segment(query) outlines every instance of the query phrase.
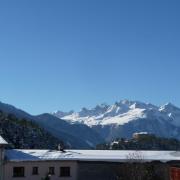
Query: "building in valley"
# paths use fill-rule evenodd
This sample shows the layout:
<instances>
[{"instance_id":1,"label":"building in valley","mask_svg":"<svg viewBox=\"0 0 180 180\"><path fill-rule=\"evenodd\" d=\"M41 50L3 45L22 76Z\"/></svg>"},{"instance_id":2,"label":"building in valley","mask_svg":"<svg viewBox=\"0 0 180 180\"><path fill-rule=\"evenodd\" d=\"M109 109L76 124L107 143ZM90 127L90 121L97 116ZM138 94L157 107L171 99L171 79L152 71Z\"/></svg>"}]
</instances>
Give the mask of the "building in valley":
<instances>
[{"instance_id":1,"label":"building in valley","mask_svg":"<svg viewBox=\"0 0 180 180\"><path fill-rule=\"evenodd\" d=\"M66 151L58 150L37 150L33 149L29 150L21 149L4 149L4 146L8 144L1 136L0 141L1 163L1 180L41 180L45 179L56 180L107 180L120 180L127 179L129 175L131 177L136 176L146 176L143 174L144 167L148 167L150 171L149 177L153 173L152 179L165 180L179 180L180 176L178 175L180 171L178 167L180 166L180 152L174 151L115 151L109 150L105 151L99 150L64 150Z\"/></svg>"}]
</instances>

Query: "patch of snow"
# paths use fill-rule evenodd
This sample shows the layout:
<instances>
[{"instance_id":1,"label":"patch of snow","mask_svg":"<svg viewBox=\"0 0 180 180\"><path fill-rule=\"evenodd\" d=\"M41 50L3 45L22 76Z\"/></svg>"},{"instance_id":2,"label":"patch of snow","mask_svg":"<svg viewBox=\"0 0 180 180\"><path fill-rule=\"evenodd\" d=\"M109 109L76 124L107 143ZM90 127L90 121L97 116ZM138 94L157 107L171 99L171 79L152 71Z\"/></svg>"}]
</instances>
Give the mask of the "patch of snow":
<instances>
[{"instance_id":1,"label":"patch of snow","mask_svg":"<svg viewBox=\"0 0 180 180\"><path fill-rule=\"evenodd\" d=\"M7 145L8 144L0 135L0 145Z\"/></svg>"},{"instance_id":2,"label":"patch of snow","mask_svg":"<svg viewBox=\"0 0 180 180\"><path fill-rule=\"evenodd\" d=\"M149 133L147 132L137 132L132 135L147 135Z\"/></svg>"}]
</instances>

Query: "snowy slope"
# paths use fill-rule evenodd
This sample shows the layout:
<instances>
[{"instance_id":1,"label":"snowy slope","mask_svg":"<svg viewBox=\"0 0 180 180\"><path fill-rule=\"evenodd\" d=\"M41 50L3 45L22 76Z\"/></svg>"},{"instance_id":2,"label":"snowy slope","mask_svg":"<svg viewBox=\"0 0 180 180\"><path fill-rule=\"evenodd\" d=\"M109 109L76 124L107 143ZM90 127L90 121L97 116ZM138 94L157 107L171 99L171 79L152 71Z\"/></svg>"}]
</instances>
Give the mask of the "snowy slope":
<instances>
[{"instance_id":1,"label":"snowy slope","mask_svg":"<svg viewBox=\"0 0 180 180\"><path fill-rule=\"evenodd\" d=\"M180 139L180 109L177 107L169 103L159 107L148 103L138 102L140 101L133 101L123 100L112 105L99 105L94 108L90 109L84 108L79 112L75 112L69 113L67 115L59 117L60 118L71 124L83 124L88 126L94 130L103 138L108 141L115 138L124 137L128 138L132 137L132 134L136 132L146 132L154 134L158 136L172 138L176 138ZM58 113L53 113L54 116L58 117Z\"/></svg>"},{"instance_id":2,"label":"snowy slope","mask_svg":"<svg viewBox=\"0 0 180 180\"><path fill-rule=\"evenodd\" d=\"M167 118L173 125L180 127L180 108L177 107L170 103L168 103L160 107L159 111L165 114L166 114Z\"/></svg>"},{"instance_id":3,"label":"snowy slope","mask_svg":"<svg viewBox=\"0 0 180 180\"><path fill-rule=\"evenodd\" d=\"M54 112L53 115L54 115L71 123L80 123L85 124L91 127L93 126L102 125L123 125L132 121L139 120L137 119L153 118L166 120L176 126L180 126L180 109L169 103L160 107L155 106L151 104L141 103L143 102L133 101L124 100L119 102L112 105L99 105L94 108L90 109L83 108L80 112L76 112L68 113L67 115L63 116L59 116L59 114Z\"/></svg>"}]
</instances>

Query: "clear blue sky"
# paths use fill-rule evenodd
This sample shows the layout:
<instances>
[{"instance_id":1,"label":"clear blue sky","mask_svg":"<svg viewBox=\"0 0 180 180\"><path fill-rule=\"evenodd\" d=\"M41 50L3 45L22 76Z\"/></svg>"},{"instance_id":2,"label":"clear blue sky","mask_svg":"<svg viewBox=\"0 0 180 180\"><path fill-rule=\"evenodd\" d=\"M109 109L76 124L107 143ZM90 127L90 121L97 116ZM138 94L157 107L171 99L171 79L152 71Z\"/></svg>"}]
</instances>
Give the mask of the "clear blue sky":
<instances>
[{"instance_id":1,"label":"clear blue sky","mask_svg":"<svg viewBox=\"0 0 180 180\"><path fill-rule=\"evenodd\" d=\"M169 101L180 106L180 0L174 0L84 0L18 0L0 1L0 101L12 104L33 114L48 112L59 109L66 111L72 109L79 110L82 106L91 107L102 102L112 103L121 99L137 100L154 103L158 105Z\"/></svg>"}]
</instances>

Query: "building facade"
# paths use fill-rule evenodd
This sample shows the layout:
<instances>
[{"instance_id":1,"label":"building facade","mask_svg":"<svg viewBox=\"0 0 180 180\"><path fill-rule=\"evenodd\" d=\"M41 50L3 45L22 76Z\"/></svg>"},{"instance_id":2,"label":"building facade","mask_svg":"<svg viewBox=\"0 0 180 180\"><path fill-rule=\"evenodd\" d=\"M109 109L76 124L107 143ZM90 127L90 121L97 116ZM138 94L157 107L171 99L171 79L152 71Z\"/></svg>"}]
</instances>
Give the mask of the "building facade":
<instances>
[{"instance_id":1,"label":"building facade","mask_svg":"<svg viewBox=\"0 0 180 180\"><path fill-rule=\"evenodd\" d=\"M0 136L0 180L4 180L4 159L5 157L4 152L5 154L4 148L8 143Z\"/></svg>"},{"instance_id":2,"label":"building facade","mask_svg":"<svg viewBox=\"0 0 180 180\"><path fill-rule=\"evenodd\" d=\"M29 161L25 161L23 162L7 162L4 167L4 180L40 180L45 179L48 177L52 180L76 180L77 178L77 162L73 161Z\"/></svg>"},{"instance_id":3,"label":"building facade","mask_svg":"<svg viewBox=\"0 0 180 180\"><path fill-rule=\"evenodd\" d=\"M146 179L147 175L149 179L156 180L179 180L180 174L180 152L176 151L117 151L109 150L105 151L99 150L67 150L63 151L57 150L40 150L28 149L30 150L22 149L4 149L5 145L8 143L0 137L0 166L1 164L0 180L125 180L129 179L133 180L133 177L137 176L144 177L140 179Z\"/></svg>"}]
</instances>

